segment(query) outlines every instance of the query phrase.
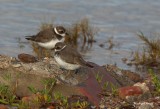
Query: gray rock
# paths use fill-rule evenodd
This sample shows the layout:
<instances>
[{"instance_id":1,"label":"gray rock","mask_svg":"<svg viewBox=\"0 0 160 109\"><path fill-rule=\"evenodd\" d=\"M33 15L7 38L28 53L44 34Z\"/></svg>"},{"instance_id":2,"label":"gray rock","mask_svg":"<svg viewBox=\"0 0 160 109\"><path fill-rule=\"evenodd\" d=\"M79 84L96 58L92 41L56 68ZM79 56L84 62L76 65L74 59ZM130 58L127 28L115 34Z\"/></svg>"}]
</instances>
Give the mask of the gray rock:
<instances>
[{"instance_id":1,"label":"gray rock","mask_svg":"<svg viewBox=\"0 0 160 109\"><path fill-rule=\"evenodd\" d=\"M153 103L151 103L143 102L145 103L141 103L138 109L153 109L154 107Z\"/></svg>"}]
</instances>

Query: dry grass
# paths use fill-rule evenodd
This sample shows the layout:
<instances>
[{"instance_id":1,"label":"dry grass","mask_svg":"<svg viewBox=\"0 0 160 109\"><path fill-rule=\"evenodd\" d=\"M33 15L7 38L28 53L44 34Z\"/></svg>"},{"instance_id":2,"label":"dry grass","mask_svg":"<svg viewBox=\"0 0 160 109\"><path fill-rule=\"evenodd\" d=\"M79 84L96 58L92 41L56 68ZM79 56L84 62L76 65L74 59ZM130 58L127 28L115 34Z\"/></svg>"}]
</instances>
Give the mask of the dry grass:
<instances>
[{"instance_id":1,"label":"dry grass","mask_svg":"<svg viewBox=\"0 0 160 109\"><path fill-rule=\"evenodd\" d=\"M77 47L80 47L81 49L81 51L88 51L91 47L92 49L92 44L97 41L95 41L95 36L98 32L98 28L97 28L90 24L89 20L86 18L85 18L81 20L76 22L77 23L74 23L69 27L67 29L70 35L69 39L66 41L71 44L72 44Z\"/></svg>"},{"instance_id":2,"label":"dry grass","mask_svg":"<svg viewBox=\"0 0 160 109\"><path fill-rule=\"evenodd\" d=\"M150 39L148 38L141 32L142 33L138 34L138 36L145 44L144 48L143 46L143 51L141 52L137 51L134 53L134 57L135 61L138 65L143 65L151 67L158 67L159 64L160 66L160 43L159 45L160 41L160 38L154 38Z\"/></svg>"},{"instance_id":3,"label":"dry grass","mask_svg":"<svg viewBox=\"0 0 160 109\"><path fill-rule=\"evenodd\" d=\"M46 29L50 29L53 28L53 24L47 23L42 23L39 30L42 31Z\"/></svg>"},{"instance_id":4,"label":"dry grass","mask_svg":"<svg viewBox=\"0 0 160 109\"><path fill-rule=\"evenodd\" d=\"M85 18L81 20L76 22L77 23L73 23L71 26L67 27L66 28L67 32L69 33L69 37L66 38L65 41L67 43L73 44L72 45L77 47L81 47L82 52L83 50L87 50L91 48L92 47L92 43L95 42L94 36L97 34L98 30L98 29L92 26L87 18ZM51 57L52 55L52 54L51 50L47 50L43 48L38 46L37 44L33 43L32 44L32 48L34 52L40 60L41 59L45 57ZM50 29L54 27L54 25L52 24L46 23L42 23L41 28L40 26L40 31L42 31L46 29Z\"/></svg>"}]
</instances>

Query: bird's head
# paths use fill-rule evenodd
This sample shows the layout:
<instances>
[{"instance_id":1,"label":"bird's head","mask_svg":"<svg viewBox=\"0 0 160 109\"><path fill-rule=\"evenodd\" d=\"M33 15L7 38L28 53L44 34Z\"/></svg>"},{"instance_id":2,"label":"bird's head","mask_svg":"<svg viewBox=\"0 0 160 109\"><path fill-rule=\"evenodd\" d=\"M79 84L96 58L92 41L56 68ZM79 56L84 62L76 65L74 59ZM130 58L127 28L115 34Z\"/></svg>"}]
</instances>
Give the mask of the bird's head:
<instances>
[{"instance_id":1,"label":"bird's head","mask_svg":"<svg viewBox=\"0 0 160 109\"><path fill-rule=\"evenodd\" d=\"M64 49L67 45L61 42L58 42L55 46L54 48L55 52L58 51L60 51Z\"/></svg>"},{"instance_id":2,"label":"bird's head","mask_svg":"<svg viewBox=\"0 0 160 109\"><path fill-rule=\"evenodd\" d=\"M64 37L69 34L67 33L65 28L62 26L56 26L55 28L54 26L54 31L56 34L61 36Z\"/></svg>"}]
</instances>

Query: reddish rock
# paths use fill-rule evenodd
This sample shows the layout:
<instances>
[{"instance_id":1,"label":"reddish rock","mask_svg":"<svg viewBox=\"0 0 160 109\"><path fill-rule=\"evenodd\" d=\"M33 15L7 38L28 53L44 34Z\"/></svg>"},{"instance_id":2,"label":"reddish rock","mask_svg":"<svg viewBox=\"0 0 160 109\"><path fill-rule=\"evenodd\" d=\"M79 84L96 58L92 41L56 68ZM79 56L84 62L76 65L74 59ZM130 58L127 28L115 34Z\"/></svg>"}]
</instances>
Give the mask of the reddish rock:
<instances>
[{"instance_id":1,"label":"reddish rock","mask_svg":"<svg viewBox=\"0 0 160 109\"><path fill-rule=\"evenodd\" d=\"M37 62L37 59L33 56L29 54L21 53L23 54L19 54L18 57L19 60L25 63L32 63Z\"/></svg>"},{"instance_id":2,"label":"reddish rock","mask_svg":"<svg viewBox=\"0 0 160 109\"><path fill-rule=\"evenodd\" d=\"M120 86L116 79L111 76L106 70L105 68L96 64L90 62L91 65L95 67L94 68L90 68L88 71L89 75L88 74L88 79L81 84L82 85L77 85L79 86L78 88L80 93L88 97L89 101L90 101L96 105L97 107L100 101L100 98L98 96L100 92L101 94L102 88L98 82L97 81L95 75L98 73L102 78L103 76L102 82L101 80L101 85L102 85L106 82L112 83L113 84L117 86L118 87ZM109 86L107 90L110 90L110 88Z\"/></svg>"},{"instance_id":3,"label":"reddish rock","mask_svg":"<svg viewBox=\"0 0 160 109\"><path fill-rule=\"evenodd\" d=\"M143 91L140 87L136 86L126 86L128 87L123 87L118 89L119 96L124 99L125 98L127 97L125 96L130 96L139 95L143 93Z\"/></svg>"},{"instance_id":4,"label":"reddish rock","mask_svg":"<svg viewBox=\"0 0 160 109\"><path fill-rule=\"evenodd\" d=\"M7 109L9 108L5 105L0 104L0 109Z\"/></svg>"}]
</instances>

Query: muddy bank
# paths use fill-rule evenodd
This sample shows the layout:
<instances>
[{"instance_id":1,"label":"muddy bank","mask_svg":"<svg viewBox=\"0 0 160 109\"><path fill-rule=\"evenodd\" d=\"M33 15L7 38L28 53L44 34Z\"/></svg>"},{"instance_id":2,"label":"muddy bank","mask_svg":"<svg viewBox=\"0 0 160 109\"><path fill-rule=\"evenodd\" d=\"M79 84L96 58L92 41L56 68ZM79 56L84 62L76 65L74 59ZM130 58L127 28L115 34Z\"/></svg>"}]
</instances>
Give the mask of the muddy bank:
<instances>
[{"instance_id":1,"label":"muddy bank","mask_svg":"<svg viewBox=\"0 0 160 109\"><path fill-rule=\"evenodd\" d=\"M70 76L69 74L68 76L68 72L65 70L60 69L60 68L56 63L53 58L47 59L46 59L32 63L26 63L22 62L17 59L16 58L2 55L0 55L0 71L1 77L3 77L8 74L11 74L11 76L13 80L14 81L18 80L19 85L22 84L21 86L28 86L26 85L28 82L28 85L32 83L33 84L37 84L34 86L38 85L37 88L38 88L41 86L40 81L41 79L46 78L54 78L57 80L57 84L65 84L68 86L74 86L72 87L81 86L85 83L85 81L95 77L96 73L104 74L106 72L104 68L92 63L91 63L94 67L94 69L84 68L81 69L77 72L79 73L71 72ZM107 76L106 80L115 84L119 85L119 83L111 76L107 73L106 74ZM3 78L1 78L2 82L4 82ZM22 83L23 82L25 83Z\"/></svg>"},{"instance_id":2,"label":"muddy bank","mask_svg":"<svg viewBox=\"0 0 160 109\"><path fill-rule=\"evenodd\" d=\"M68 73L68 71L61 69L60 68L56 63L53 58L48 58L30 63L23 62L16 58L2 55L0 55L0 82L7 85L12 86L17 96L21 98L28 96L32 96L34 94L27 88L31 86L38 90L43 90L45 87L43 83L42 82L43 80L47 80L51 78L56 80L56 84L53 86L52 95L53 97L56 92L58 92L65 96L72 96L73 98L73 95L86 96L92 104L96 105L98 106L103 100L101 99L110 99L105 97L100 97L100 95L105 95L107 94L103 94L103 88L102 88L107 81L108 85L105 90L111 91L112 95L114 93L113 91L113 87L116 87L117 89L121 87L127 86L131 86L138 82L142 82L144 80L139 75L129 71L121 69L113 65L108 65L100 66L94 63L90 62L89 63L95 68L82 68L78 70L78 73L72 72ZM114 102L113 98L112 97L111 98Z\"/></svg>"}]
</instances>

